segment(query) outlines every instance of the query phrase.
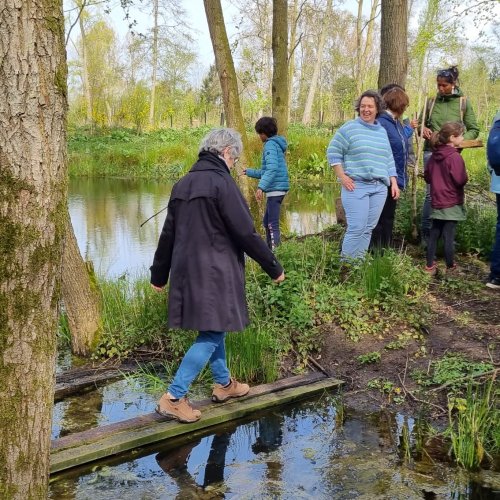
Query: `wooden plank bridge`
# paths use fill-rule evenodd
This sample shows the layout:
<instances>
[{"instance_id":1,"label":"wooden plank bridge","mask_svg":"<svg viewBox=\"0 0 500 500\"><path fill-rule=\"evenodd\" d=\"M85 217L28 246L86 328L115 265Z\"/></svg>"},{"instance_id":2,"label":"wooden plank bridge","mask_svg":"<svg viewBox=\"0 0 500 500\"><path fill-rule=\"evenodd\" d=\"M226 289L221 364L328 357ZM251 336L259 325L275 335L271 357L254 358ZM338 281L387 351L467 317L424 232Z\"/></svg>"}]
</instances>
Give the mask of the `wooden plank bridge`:
<instances>
[{"instance_id":1,"label":"wooden plank bridge","mask_svg":"<svg viewBox=\"0 0 500 500\"><path fill-rule=\"evenodd\" d=\"M269 384L252 387L247 396L219 404L212 403L211 400L203 400L192 405L202 410L202 418L196 422L188 424L166 419L154 413L147 414L128 420L70 435L52 441L51 462L51 473L57 472L165 440L247 416L255 412L298 401L339 387L343 382L326 376L321 373L312 373L307 375L291 377Z\"/></svg>"}]
</instances>

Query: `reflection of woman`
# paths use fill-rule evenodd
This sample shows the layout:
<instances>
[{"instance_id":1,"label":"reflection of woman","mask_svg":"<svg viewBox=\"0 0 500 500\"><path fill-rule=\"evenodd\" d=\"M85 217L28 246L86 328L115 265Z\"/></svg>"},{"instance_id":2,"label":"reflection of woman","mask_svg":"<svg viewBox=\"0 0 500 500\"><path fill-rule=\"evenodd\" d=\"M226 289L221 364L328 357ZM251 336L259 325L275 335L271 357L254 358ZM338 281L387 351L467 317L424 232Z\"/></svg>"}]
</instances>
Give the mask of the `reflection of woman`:
<instances>
[{"instance_id":1,"label":"reflection of woman","mask_svg":"<svg viewBox=\"0 0 500 500\"><path fill-rule=\"evenodd\" d=\"M245 297L245 253L257 262L271 278L278 282L284 280L283 270L271 251L257 233L246 202L230 174L230 170L243 150L240 136L235 130L222 128L211 131L202 141L198 160L184 177L174 185L168 207L168 211L151 268L151 284L155 290L161 290L170 279L168 314L168 327L199 331L199 335L184 357L167 393L162 396L156 409L159 414L185 422L193 422L201 417L200 411L192 408L185 396L191 384L208 362L216 383L212 396L215 401L222 402L229 398L243 396L249 392L249 386L232 379L226 363L225 338L227 331L242 331L248 324L248 315Z\"/></svg>"},{"instance_id":2,"label":"reflection of woman","mask_svg":"<svg viewBox=\"0 0 500 500\"><path fill-rule=\"evenodd\" d=\"M410 146L409 139L413 132L412 128L403 125L401 121L402 116L409 103L409 99L404 89L393 84L389 89L383 88L381 92L382 97L386 106L386 110L380 114L378 120L387 132L395 163L397 174L397 183L400 190L404 190L408 180L406 168L407 166ZM397 201L391 195L389 186L389 191L383 209L376 227L373 231L371 244L375 247L387 247L391 244Z\"/></svg>"},{"instance_id":3,"label":"reflection of woman","mask_svg":"<svg viewBox=\"0 0 500 500\"><path fill-rule=\"evenodd\" d=\"M436 97L429 100L426 111L426 120L422 131L423 135L426 140L424 147L424 169L432 153L429 141L433 132L438 132L446 122L458 122L463 124L465 128L464 139L476 139L479 134L479 130L471 103L465 96L458 86L458 80L459 72L456 66L451 67L437 72L437 85L438 93ZM427 241L432 223L430 216L431 212L431 204L430 189L427 190L422 213L422 238Z\"/></svg>"},{"instance_id":4,"label":"reflection of woman","mask_svg":"<svg viewBox=\"0 0 500 500\"><path fill-rule=\"evenodd\" d=\"M365 254L371 239L372 230L376 226L387 196L387 187L390 187L390 195L394 199L399 198L399 189L397 183L397 175L390 143L386 132L377 119L383 109L383 101L376 91L366 91L359 98L356 107L359 116L341 126L329 144L327 151L328 162L333 167L338 178L342 185L341 198L346 214L347 228L342 245L342 257L350 259L361 258Z\"/></svg>"}]
</instances>

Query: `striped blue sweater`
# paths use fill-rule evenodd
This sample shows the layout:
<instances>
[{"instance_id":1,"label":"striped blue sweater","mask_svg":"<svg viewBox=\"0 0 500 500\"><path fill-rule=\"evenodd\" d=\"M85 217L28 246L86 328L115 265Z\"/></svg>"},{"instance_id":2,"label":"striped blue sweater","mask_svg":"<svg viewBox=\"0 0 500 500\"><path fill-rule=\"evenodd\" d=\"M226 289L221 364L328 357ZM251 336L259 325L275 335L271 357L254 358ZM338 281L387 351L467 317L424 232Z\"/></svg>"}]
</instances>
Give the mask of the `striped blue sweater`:
<instances>
[{"instance_id":1,"label":"striped blue sweater","mask_svg":"<svg viewBox=\"0 0 500 500\"><path fill-rule=\"evenodd\" d=\"M382 180L388 187L390 184L390 177L396 177L397 173L390 144L386 131L377 121L373 124L368 124L359 117L347 122L337 130L327 149L327 158L330 165L341 164L346 174L354 180L363 181Z\"/></svg>"}]
</instances>

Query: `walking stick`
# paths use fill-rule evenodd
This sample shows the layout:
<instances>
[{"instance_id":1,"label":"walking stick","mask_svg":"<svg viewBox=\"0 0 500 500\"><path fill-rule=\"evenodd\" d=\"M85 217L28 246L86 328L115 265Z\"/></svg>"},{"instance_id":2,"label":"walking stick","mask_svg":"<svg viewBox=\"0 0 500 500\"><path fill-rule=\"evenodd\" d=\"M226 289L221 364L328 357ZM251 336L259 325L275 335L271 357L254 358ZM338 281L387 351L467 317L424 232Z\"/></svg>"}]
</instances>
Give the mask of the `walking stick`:
<instances>
[{"instance_id":1,"label":"walking stick","mask_svg":"<svg viewBox=\"0 0 500 500\"><path fill-rule=\"evenodd\" d=\"M422 155L424 142L423 133L426 121L426 117L428 97L426 96L424 100L424 105L422 115L422 120L419 134L417 136L417 153L412 174L412 237L414 241L417 241L418 236L417 219L417 184L419 169L420 160Z\"/></svg>"}]
</instances>

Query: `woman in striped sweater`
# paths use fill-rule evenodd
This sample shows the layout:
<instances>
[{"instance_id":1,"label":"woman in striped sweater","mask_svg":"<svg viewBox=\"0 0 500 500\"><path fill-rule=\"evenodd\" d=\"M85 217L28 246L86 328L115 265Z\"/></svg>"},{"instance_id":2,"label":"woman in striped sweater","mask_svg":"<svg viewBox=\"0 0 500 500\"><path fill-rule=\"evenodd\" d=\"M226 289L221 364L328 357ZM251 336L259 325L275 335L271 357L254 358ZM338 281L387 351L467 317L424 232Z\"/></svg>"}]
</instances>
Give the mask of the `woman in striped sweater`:
<instances>
[{"instance_id":1,"label":"woman in striped sweater","mask_svg":"<svg viewBox=\"0 0 500 500\"><path fill-rule=\"evenodd\" d=\"M333 168L342 186L341 197L346 214L347 228L342 245L342 257L347 260L363 258L369 245L373 229L377 223L385 203L389 186L391 195L396 201L400 194L397 182L397 174L390 144L386 131L376 119L384 108L382 99L377 92L369 90L363 93L357 102L356 109L359 116L341 126L336 132L327 149L328 162Z\"/></svg>"}]
</instances>

